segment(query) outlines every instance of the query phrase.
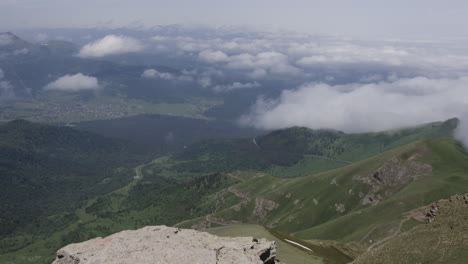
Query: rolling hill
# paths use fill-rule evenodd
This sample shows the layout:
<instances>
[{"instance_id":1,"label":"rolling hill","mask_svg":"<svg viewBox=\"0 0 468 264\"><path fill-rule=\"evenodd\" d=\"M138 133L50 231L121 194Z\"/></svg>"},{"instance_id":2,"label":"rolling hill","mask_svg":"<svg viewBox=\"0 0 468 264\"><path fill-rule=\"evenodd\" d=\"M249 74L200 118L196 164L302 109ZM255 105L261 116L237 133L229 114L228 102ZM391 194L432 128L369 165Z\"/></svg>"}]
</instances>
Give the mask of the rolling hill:
<instances>
[{"instance_id":1,"label":"rolling hill","mask_svg":"<svg viewBox=\"0 0 468 264\"><path fill-rule=\"evenodd\" d=\"M348 165L352 163L384 152L391 149L402 146L420 139L434 137L451 137L458 123L458 119L451 119L444 122L436 122L412 128L375 133L351 134L346 134L342 132L329 130L315 130L299 127L275 131L255 138L206 140L192 145L180 152L172 156L170 160L175 164L177 170L182 171L186 169L207 172L228 172L240 169L244 170L249 169L260 170L278 177L291 177L304 176Z\"/></svg>"}]
</instances>

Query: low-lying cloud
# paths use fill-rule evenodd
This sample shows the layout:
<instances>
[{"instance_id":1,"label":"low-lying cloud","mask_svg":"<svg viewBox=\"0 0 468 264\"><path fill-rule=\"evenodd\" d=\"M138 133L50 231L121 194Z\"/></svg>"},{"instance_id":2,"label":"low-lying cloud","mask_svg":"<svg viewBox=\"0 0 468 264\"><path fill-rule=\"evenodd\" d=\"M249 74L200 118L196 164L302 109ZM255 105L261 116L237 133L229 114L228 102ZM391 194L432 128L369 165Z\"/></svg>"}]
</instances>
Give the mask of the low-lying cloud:
<instances>
[{"instance_id":1,"label":"low-lying cloud","mask_svg":"<svg viewBox=\"0 0 468 264\"><path fill-rule=\"evenodd\" d=\"M465 44L456 40L411 40L407 41L395 39L355 39L336 36L316 36L278 32L248 32L232 34L216 31L203 34L173 34L161 32L152 39L150 46L164 54L170 50L172 54L194 58L220 70L235 72L253 80L272 79L301 78L307 81L318 81L333 77L341 82L351 79L347 74L355 77L354 81L359 80L366 70L373 72L394 72L402 77L426 76L437 77L459 76L468 66L468 50Z\"/></svg>"},{"instance_id":2,"label":"low-lying cloud","mask_svg":"<svg viewBox=\"0 0 468 264\"><path fill-rule=\"evenodd\" d=\"M6 79L5 81L5 76L3 71L4 70L0 69L0 101L7 101L13 99L15 96L14 90L12 85Z\"/></svg>"},{"instance_id":3,"label":"low-lying cloud","mask_svg":"<svg viewBox=\"0 0 468 264\"><path fill-rule=\"evenodd\" d=\"M51 90L66 91L73 92L85 90L96 90L100 88L97 78L90 76L83 75L82 72L74 75L66 75L61 77L45 86L43 90Z\"/></svg>"},{"instance_id":4,"label":"low-lying cloud","mask_svg":"<svg viewBox=\"0 0 468 264\"><path fill-rule=\"evenodd\" d=\"M89 57L94 58L127 53L140 51L144 49L143 45L140 41L126 36L108 35L103 38L91 43L85 45L80 51L78 56L86 58Z\"/></svg>"},{"instance_id":5,"label":"low-lying cloud","mask_svg":"<svg viewBox=\"0 0 468 264\"><path fill-rule=\"evenodd\" d=\"M162 72L155 69L147 69L142 73L141 77L145 78L154 79L167 80L167 81L171 80L178 81L193 81L193 77L192 77L190 72L184 71L179 75L167 72Z\"/></svg>"},{"instance_id":6,"label":"low-lying cloud","mask_svg":"<svg viewBox=\"0 0 468 264\"><path fill-rule=\"evenodd\" d=\"M455 138L457 138L461 143L462 141L463 146L468 150L468 111L466 112L464 112L460 117L459 115L460 122L456 130L455 131Z\"/></svg>"},{"instance_id":7,"label":"low-lying cloud","mask_svg":"<svg viewBox=\"0 0 468 264\"><path fill-rule=\"evenodd\" d=\"M0 34L0 46L3 46L8 45L14 42L14 40L12 36L8 34Z\"/></svg>"},{"instance_id":8,"label":"low-lying cloud","mask_svg":"<svg viewBox=\"0 0 468 264\"><path fill-rule=\"evenodd\" d=\"M239 82L233 82L235 83L220 85L216 85L212 87L213 90L218 92L222 92L235 90L242 89L248 89L261 87L261 85L257 82L249 82L245 83Z\"/></svg>"},{"instance_id":9,"label":"low-lying cloud","mask_svg":"<svg viewBox=\"0 0 468 264\"><path fill-rule=\"evenodd\" d=\"M323 128L336 129L347 132L359 132L380 131L410 126L460 116L468 106L468 76L454 79L432 79L424 77L418 77L367 84L355 83L335 86L322 83L312 83L304 85L295 90L284 90L278 99L259 99L254 106L251 113L242 117L240 123L262 129L277 129L295 126L303 126L316 129Z\"/></svg>"},{"instance_id":10,"label":"low-lying cloud","mask_svg":"<svg viewBox=\"0 0 468 264\"><path fill-rule=\"evenodd\" d=\"M218 84L213 80L212 76L223 76L222 73L215 70L200 72L196 70L188 71L190 70L182 70L179 74L159 71L155 69L148 69L143 72L141 76L142 78L162 80L168 81L191 82L198 84L201 88L209 89L215 92L228 92L234 90L256 88L261 87L261 84L257 82L244 82L236 81L231 83L223 84Z\"/></svg>"},{"instance_id":11,"label":"low-lying cloud","mask_svg":"<svg viewBox=\"0 0 468 264\"><path fill-rule=\"evenodd\" d=\"M199 55L200 60L211 63L221 62L225 62L229 59L228 55L221 51L203 50L205 51L200 52Z\"/></svg>"},{"instance_id":12,"label":"low-lying cloud","mask_svg":"<svg viewBox=\"0 0 468 264\"><path fill-rule=\"evenodd\" d=\"M173 80L175 76L173 74L165 72L161 72L154 69L147 69L149 70L145 70L141 76L145 78L159 79L166 80Z\"/></svg>"},{"instance_id":13,"label":"low-lying cloud","mask_svg":"<svg viewBox=\"0 0 468 264\"><path fill-rule=\"evenodd\" d=\"M253 55L249 53L245 53L229 56L225 53L221 51L204 50L200 52L198 57L202 61L209 63L220 63L227 69L233 70L248 71L248 76L254 79L264 78L268 75L283 75L294 76L300 74L301 70L290 63L288 56L278 52L269 51L267 52L263 52Z\"/></svg>"}]
</instances>

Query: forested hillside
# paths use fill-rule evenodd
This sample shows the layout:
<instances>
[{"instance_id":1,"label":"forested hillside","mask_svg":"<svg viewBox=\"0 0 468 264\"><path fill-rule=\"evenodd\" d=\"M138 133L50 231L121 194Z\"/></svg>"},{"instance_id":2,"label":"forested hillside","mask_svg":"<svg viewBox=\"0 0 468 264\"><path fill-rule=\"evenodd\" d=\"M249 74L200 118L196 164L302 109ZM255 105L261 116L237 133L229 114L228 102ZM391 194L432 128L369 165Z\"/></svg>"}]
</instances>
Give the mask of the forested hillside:
<instances>
[{"instance_id":1,"label":"forested hillside","mask_svg":"<svg viewBox=\"0 0 468 264\"><path fill-rule=\"evenodd\" d=\"M106 138L86 132L79 131L69 128L44 125L21 120L16 120L0 126L0 198L1 202L0 207L0 239L2 253L18 247L23 247L25 241L34 239L32 234L46 234L51 230L59 230L74 217L68 213L82 202L93 197L107 193L127 184L133 180L134 173L134 167L146 160L146 156L123 141ZM30 234L24 236L22 242L8 239L9 235L18 233ZM59 215L51 219L51 215Z\"/></svg>"}]
</instances>

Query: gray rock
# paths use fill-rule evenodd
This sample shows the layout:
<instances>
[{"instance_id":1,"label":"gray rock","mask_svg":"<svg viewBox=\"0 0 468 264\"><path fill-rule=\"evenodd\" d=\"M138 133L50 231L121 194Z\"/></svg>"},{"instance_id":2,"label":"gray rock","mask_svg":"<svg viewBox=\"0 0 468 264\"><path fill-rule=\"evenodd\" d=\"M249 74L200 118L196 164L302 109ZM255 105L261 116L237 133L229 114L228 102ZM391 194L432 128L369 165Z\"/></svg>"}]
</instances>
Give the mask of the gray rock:
<instances>
[{"instance_id":1,"label":"gray rock","mask_svg":"<svg viewBox=\"0 0 468 264\"><path fill-rule=\"evenodd\" d=\"M176 263L181 264L187 263L196 264L241 264L267 264L280 263L276 258L276 246L275 242L249 237L230 238L214 236L210 234L189 229L181 229L162 226L149 226L135 231L123 231L104 238L97 238L77 244L71 244L59 250L56 259L53 264L150 264Z\"/></svg>"}]
</instances>

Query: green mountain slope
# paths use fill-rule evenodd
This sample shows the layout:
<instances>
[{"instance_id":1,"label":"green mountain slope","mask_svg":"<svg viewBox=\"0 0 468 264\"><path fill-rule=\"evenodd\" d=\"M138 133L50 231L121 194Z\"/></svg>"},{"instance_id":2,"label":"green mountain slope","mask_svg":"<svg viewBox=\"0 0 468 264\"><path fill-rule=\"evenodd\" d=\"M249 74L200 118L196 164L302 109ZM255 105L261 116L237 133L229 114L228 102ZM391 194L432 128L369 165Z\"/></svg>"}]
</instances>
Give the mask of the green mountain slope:
<instances>
[{"instance_id":1,"label":"green mountain slope","mask_svg":"<svg viewBox=\"0 0 468 264\"><path fill-rule=\"evenodd\" d=\"M223 172L228 172L239 169L244 170L249 169L260 170L275 176L284 177L293 177L304 176L344 166L420 139L434 137L451 137L458 123L458 119L451 119L444 122L437 122L418 127L387 132L356 134L346 134L341 132L326 130L314 130L298 127L276 131L260 137L245 139L220 139L203 141L190 146L182 152L173 156L171 160L174 164L174 169L178 171Z\"/></svg>"},{"instance_id":2,"label":"green mountain slope","mask_svg":"<svg viewBox=\"0 0 468 264\"><path fill-rule=\"evenodd\" d=\"M236 224L239 231L245 223L262 225L278 239L292 239L316 247L317 254L312 256L315 262L325 261L343 263L360 252L383 244L402 232L410 229L421 221L419 208L444 197L468 191L468 156L454 139L440 136L451 135L458 120L449 120L416 128L390 132L350 135L332 131L316 131L300 128L295 128L274 132L258 138L203 141L171 157L161 157L149 163L122 142L67 128L58 128L18 121L18 130L15 122L6 124L4 148L13 153L8 147L37 156L46 155L38 164L47 164L46 160L57 167L43 168L57 179L64 179L65 190L56 190L57 181L40 179L35 186L45 186L54 209L61 202L72 202L73 207L44 211L39 226L26 225L1 239L0 262L25 263L50 263L55 250L67 244L142 226L162 224L201 229ZM17 164L13 168L26 175L33 175L27 162L10 159L1 164ZM282 177L274 176L271 172L280 168ZM12 189L23 187L17 183Z\"/></svg>"},{"instance_id":3,"label":"green mountain slope","mask_svg":"<svg viewBox=\"0 0 468 264\"><path fill-rule=\"evenodd\" d=\"M422 224L390 240L385 244L360 256L355 262L356 264L389 263L447 263L460 264L465 263L468 258L468 194L463 196L460 195L454 196L447 200L442 200L427 208L426 212L430 213L430 209L435 216L430 216L430 224Z\"/></svg>"},{"instance_id":4,"label":"green mountain slope","mask_svg":"<svg viewBox=\"0 0 468 264\"><path fill-rule=\"evenodd\" d=\"M231 187L227 199L237 198L237 204L231 204L206 218L183 223L182 226L196 226L203 222L220 223L256 223L291 233L302 239L314 239L337 240L343 242L357 242L367 247L396 233L402 232L402 227L411 224L413 210L436 200L458 193L466 193L468 184L468 157L456 141L449 138L435 138L416 142L384 153L380 155L335 170L296 179L282 179L260 173L250 173L240 172L231 176L245 181Z\"/></svg>"},{"instance_id":5,"label":"green mountain slope","mask_svg":"<svg viewBox=\"0 0 468 264\"><path fill-rule=\"evenodd\" d=\"M70 128L45 125L19 120L0 125L0 198L1 202L0 207L0 254L12 250L23 247L32 241L41 238L52 230L59 230L75 217L68 213L79 206L82 202L98 195L110 192L127 184L133 180L135 165L145 161L145 156L123 141L106 138L86 132L77 131ZM21 239L14 238L23 234ZM57 215L50 219L51 215Z\"/></svg>"}]
</instances>

